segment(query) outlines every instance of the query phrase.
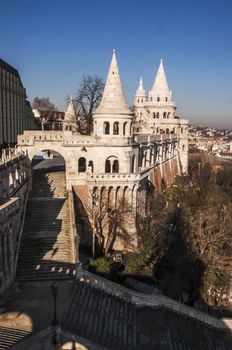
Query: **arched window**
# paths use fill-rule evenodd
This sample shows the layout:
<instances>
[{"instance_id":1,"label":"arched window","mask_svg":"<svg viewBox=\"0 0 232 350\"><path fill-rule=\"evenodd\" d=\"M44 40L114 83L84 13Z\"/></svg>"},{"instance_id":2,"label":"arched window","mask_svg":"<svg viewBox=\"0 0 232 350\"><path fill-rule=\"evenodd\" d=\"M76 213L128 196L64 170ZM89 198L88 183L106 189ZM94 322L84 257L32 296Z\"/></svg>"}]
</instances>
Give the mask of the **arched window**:
<instances>
[{"instance_id":1,"label":"arched window","mask_svg":"<svg viewBox=\"0 0 232 350\"><path fill-rule=\"evenodd\" d=\"M104 134L109 135L110 133L110 123L106 121L105 123L104 121L104 127L103 125L104 133Z\"/></svg>"},{"instance_id":2,"label":"arched window","mask_svg":"<svg viewBox=\"0 0 232 350\"><path fill-rule=\"evenodd\" d=\"M115 173L119 172L119 162L117 158L118 157L112 156L111 156L107 158L105 162L105 173Z\"/></svg>"},{"instance_id":3,"label":"arched window","mask_svg":"<svg viewBox=\"0 0 232 350\"><path fill-rule=\"evenodd\" d=\"M185 151L185 145L182 145L182 151Z\"/></svg>"},{"instance_id":4,"label":"arched window","mask_svg":"<svg viewBox=\"0 0 232 350\"><path fill-rule=\"evenodd\" d=\"M158 103L160 101L160 97L158 95L157 99Z\"/></svg>"},{"instance_id":5,"label":"arched window","mask_svg":"<svg viewBox=\"0 0 232 350\"><path fill-rule=\"evenodd\" d=\"M126 135L126 130L127 122L124 122L123 127L123 135Z\"/></svg>"},{"instance_id":6,"label":"arched window","mask_svg":"<svg viewBox=\"0 0 232 350\"><path fill-rule=\"evenodd\" d=\"M154 114L153 112L153 118L157 117L156 116L155 112Z\"/></svg>"},{"instance_id":7,"label":"arched window","mask_svg":"<svg viewBox=\"0 0 232 350\"><path fill-rule=\"evenodd\" d=\"M79 158L78 163L78 172L85 172L86 170L86 159L84 157L80 157L82 158Z\"/></svg>"},{"instance_id":8,"label":"arched window","mask_svg":"<svg viewBox=\"0 0 232 350\"><path fill-rule=\"evenodd\" d=\"M159 112L157 112L156 117L157 118L159 118Z\"/></svg>"},{"instance_id":9,"label":"arched window","mask_svg":"<svg viewBox=\"0 0 232 350\"><path fill-rule=\"evenodd\" d=\"M105 173L110 173L111 171L111 164L109 159L108 158L105 162Z\"/></svg>"},{"instance_id":10,"label":"arched window","mask_svg":"<svg viewBox=\"0 0 232 350\"><path fill-rule=\"evenodd\" d=\"M165 120L166 116L166 112L163 113L163 117Z\"/></svg>"},{"instance_id":11,"label":"arched window","mask_svg":"<svg viewBox=\"0 0 232 350\"><path fill-rule=\"evenodd\" d=\"M166 129L166 134L169 134L169 128Z\"/></svg>"},{"instance_id":12,"label":"arched window","mask_svg":"<svg viewBox=\"0 0 232 350\"><path fill-rule=\"evenodd\" d=\"M118 160L114 160L113 162L112 171L114 173L118 173L119 171L119 164Z\"/></svg>"},{"instance_id":13,"label":"arched window","mask_svg":"<svg viewBox=\"0 0 232 350\"><path fill-rule=\"evenodd\" d=\"M166 103L168 100L167 96L165 99Z\"/></svg>"},{"instance_id":14,"label":"arched window","mask_svg":"<svg viewBox=\"0 0 232 350\"><path fill-rule=\"evenodd\" d=\"M90 169L92 173L94 171L93 162L94 161L89 161L88 166Z\"/></svg>"},{"instance_id":15,"label":"arched window","mask_svg":"<svg viewBox=\"0 0 232 350\"><path fill-rule=\"evenodd\" d=\"M183 132L183 128L181 128L181 135Z\"/></svg>"},{"instance_id":16,"label":"arched window","mask_svg":"<svg viewBox=\"0 0 232 350\"><path fill-rule=\"evenodd\" d=\"M119 133L119 123L118 122L114 122L113 127L113 133L114 135L118 135Z\"/></svg>"}]
</instances>

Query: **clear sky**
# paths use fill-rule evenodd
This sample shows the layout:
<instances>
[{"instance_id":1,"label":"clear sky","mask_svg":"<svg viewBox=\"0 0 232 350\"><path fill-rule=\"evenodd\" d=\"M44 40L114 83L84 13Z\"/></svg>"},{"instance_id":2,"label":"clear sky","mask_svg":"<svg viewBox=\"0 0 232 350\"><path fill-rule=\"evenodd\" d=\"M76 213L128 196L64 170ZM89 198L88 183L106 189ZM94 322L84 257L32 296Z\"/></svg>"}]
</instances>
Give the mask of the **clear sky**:
<instances>
[{"instance_id":1,"label":"clear sky","mask_svg":"<svg viewBox=\"0 0 232 350\"><path fill-rule=\"evenodd\" d=\"M61 109L65 109L65 98L76 91L82 76L96 74L105 79L111 59L112 49L116 49L121 76L128 103L132 104L134 95L140 76L143 76L144 84L147 91L151 88L161 58L163 58L169 84L178 107L177 114L193 123L232 129L232 0L116 0L0 0L0 57L19 70L30 101L36 96L47 97Z\"/></svg>"}]
</instances>

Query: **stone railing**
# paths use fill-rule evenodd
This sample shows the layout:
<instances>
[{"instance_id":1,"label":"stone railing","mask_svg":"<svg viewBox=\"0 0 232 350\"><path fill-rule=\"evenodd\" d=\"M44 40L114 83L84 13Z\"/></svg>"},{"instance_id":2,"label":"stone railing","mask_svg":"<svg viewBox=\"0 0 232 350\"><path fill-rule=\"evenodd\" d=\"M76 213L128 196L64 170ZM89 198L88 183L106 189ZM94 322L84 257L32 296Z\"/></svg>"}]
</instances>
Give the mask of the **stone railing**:
<instances>
[{"instance_id":1,"label":"stone railing","mask_svg":"<svg viewBox=\"0 0 232 350\"><path fill-rule=\"evenodd\" d=\"M93 181L93 182L97 181L98 183L101 182L105 183L106 182L110 182L114 183L115 181L116 180L120 182L135 182L139 180L140 178L140 174L138 173L101 173L96 175L91 173L89 174L88 172L87 177L87 181L89 182Z\"/></svg>"},{"instance_id":2,"label":"stone railing","mask_svg":"<svg viewBox=\"0 0 232 350\"><path fill-rule=\"evenodd\" d=\"M62 141L63 143L63 138L64 136L63 131L40 131L38 130L34 131L30 130L26 130L23 134L18 136L18 145L34 145L34 142L45 142L43 141L52 142L58 142Z\"/></svg>"},{"instance_id":3,"label":"stone railing","mask_svg":"<svg viewBox=\"0 0 232 350\"><path fill-rule=\"evenodd\" d=\"M159 142L159 143L163 141L173 141L177 140L178 137L177 134L168 134L150 135L149 134L145 135L146 134L141 135L137 134L139 135L134 135L134 141L138 143L154 143Z\"/></svg>"},{"instance_id":4,"label":"stone railing","mask_svg":"<svg viewBox=\"0 0 232 350\"><path fill-rule=\"evenodd\" d=\"M5 203L0 206L0 223L1 223L8 219L11 214L15 213L15 211L19 209L19 198L11 198Z\"/></svg>"},{"instance_id":5,"label":"stone railing","mask_svg":"<svg viewBox=\"0 0 232 350\"><path fill-rule=\"evenodd\" d=\"M0 165L3 164L7 163L7 162L17 158L24 154L19 150L19 149L15 147L16 148L11 148L3 149L1 150L0 159Z\"/></svg>"},{"instance_id":6,"label":"stone railing","mask_svg":"<svg viewBox=\"0 0 232 350\"><path fill-rule=\"evenodd\" d=\"M192 318L216 328L222 329L226 329L227 325L221 320L208 315L194 309L188 306L182 304L172 299L160 294L154 294L150 295L144 294L130 290L127 288L120 285L114 283L103 278L93 274L85 270L78 266L77 271L77 278L84 281L94 287L97 287L109 293L127 300L127 301L135 304L142 307L143 306L157 307L158 306L163 307L172 311L183 315Z\"/></svg>"},{"instance_id":7,"label":"stone railing","mask_svg":"<svg viewBox=\"0 0 232 350\"><path fill-rule=\"evenodd\" d=\"M74 263L78 263L79 261L79 238L76 226L75 215L74 203L73 188L71 188L71 189L69 192L69 197L68 195L69 203L69 210L70 222L72 237L72 246Z\"/></svg>"}]
</instances>

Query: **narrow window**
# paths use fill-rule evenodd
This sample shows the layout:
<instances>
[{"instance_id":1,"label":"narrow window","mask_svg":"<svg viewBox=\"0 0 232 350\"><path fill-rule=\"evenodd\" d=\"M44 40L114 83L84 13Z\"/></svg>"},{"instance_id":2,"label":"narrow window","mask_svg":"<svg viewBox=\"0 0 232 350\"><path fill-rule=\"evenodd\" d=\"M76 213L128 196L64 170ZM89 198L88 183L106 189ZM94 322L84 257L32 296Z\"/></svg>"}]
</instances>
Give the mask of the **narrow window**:
<instances>
[{"instance_id":1,"label":"narrow window","mask_svg":"<svg viewBox=\"0 0 232 350\"><path fill-rule=\"evenodd\" d=\"M109 135L110 133L110 126L109 122L104 122L103 128L104 130L104 134L105 134Z\"/></svg>"}]
</instances>

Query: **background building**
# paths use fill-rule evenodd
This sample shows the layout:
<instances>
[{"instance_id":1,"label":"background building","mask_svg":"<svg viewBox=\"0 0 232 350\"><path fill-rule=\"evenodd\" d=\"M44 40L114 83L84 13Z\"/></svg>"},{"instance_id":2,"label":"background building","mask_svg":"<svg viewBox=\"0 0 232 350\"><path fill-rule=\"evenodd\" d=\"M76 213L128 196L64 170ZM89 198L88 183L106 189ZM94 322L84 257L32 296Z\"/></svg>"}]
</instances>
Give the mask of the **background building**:
<instances>
[{"instance_id":1,"label":"background building","mask_svg":"<svg viewBox=\"0 0 232 350\"><path fill-rule=\"evenodd\" d=\"M17 70L1 59L0 60L0 145L7 143L7 144L16 143L17 139L17 135L22 133L26 129L35 129L34 116L32 112L30 104L27 100L26 90L24 88L18 72Z\"/></svg>"}]
</instances>

